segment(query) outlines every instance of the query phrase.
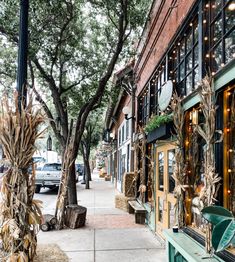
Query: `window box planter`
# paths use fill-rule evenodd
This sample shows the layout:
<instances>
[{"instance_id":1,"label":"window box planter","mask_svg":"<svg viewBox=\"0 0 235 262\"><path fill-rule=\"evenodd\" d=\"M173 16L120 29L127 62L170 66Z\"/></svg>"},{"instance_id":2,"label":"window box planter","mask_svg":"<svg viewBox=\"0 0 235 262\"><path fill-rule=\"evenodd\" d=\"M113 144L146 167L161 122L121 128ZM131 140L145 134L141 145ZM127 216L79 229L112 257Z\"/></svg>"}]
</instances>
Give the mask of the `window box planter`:
<instances>
[{"instance_id":1,"label":"window box planter","mask_svg":"<svg viewBox=\"0 0 235 262\"><path fill-rule=\"evenodd\" d=\"M147 143L150 143L158 139L164 139L169 137L174 133L174 129L173 122L168 122L170 123L166 123L158 127L152 131L147 134Z\"/></svg>"}]
</instances>

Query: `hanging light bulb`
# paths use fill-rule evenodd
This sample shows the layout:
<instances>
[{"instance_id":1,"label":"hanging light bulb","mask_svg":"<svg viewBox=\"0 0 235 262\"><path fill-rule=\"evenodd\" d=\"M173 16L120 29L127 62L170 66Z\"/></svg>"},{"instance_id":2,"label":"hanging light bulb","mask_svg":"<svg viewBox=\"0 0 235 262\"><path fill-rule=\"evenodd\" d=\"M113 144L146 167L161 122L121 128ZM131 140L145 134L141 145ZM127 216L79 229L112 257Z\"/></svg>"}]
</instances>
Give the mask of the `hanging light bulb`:
<instances>
[{"instance_id":1,"label":"hanging light bulb","mask_svg":"<svg viewBox=\"0 0 235 262\"><path fill-rule=\"evenodd\" d=\"M235 2L233 2L229 4L228 9L230 11L234 11L235 9Z\"/></svg>"}]
</instances>

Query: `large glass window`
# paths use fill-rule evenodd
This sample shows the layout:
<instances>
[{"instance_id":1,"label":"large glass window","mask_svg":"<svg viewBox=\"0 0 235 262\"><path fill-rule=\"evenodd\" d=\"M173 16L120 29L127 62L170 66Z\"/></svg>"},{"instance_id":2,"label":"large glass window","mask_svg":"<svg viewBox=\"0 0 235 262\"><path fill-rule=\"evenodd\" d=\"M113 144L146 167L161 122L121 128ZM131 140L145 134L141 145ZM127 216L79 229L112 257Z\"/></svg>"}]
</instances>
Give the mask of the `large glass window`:
<instances>
[{"instance_id":1,"label":"large glass window","mask_svg":"<svg viewBox=\"0 0 235 262\"><path fill-rule=\"evenodd\" d=\"M235 215L235 87L230 88L232 89L227 89L224 93L224 130L224 135L225 133L224 140L225 147L224 160L224 191L223 189L224 195L224 206L227 208Z\"/></svg>"},{"instance_id":2,"label":"large glass window","mask_svg":"<svg viewBox=\"0 0 235 262\"><path fill-rule=\"evenodd\" d=\"M207 67L209 67L213 75L227 63L231 61L235 56L235 0L214 0L212 1L205 1L204 10L203 14L204 14L203 20L204 30L204 38L205 54L204 54Z\"/></svg>"},{"instance_id":3,"label":"large glass window","mask_svg":"<svg viewBox=\"0 0 235 262\"><path fill-rule=\"evenodd\" d=\"M176 83L178 91L182 95L187 95L191 93L194 89L198 81L199 67L199 59L198 36L198 20L196 17L189 25L183 33L182 33L180 38L176 42L176 44L169 53L169 79L172 79L173 82Z\"/></svg>"},{"instance_id":4,"label":"large glass window","mask_svg":"<svg viewBox=\"0 0 235 262\"><path fill-rule=\"evenodd\" d=\"M150 115L158 115L159 113L158 100L161 93L161 91L162 87L167 80L166 67L166 62L164 59L163 61L158 67L151 81L150 88L150 106L151 104L150 111Z\"/></svg>"},{"instance_id":5,"label":"large glass window","mask_svg":"<svg viewBox=\"0 0 235 262\"><path fill-rule=\"evenodd\" d=\"M145 125L147 123L149 116L149 94L148 85L141 94L138 100L139 115L138 120L139 118L139 124L141 125Z\"/></svg>"},{"instance_id":6,"label":"large glass window","mask_svg":"<svg viewBox=\"0 0 235 262\"><path fill-rule=\"evenodd\" d=\"M159 176L158 180L159 178L158 190L159 190L163 191L164 189L164 154L165 153L162 152L158 153L158 172Z\"/></svg>"}]
</instances>

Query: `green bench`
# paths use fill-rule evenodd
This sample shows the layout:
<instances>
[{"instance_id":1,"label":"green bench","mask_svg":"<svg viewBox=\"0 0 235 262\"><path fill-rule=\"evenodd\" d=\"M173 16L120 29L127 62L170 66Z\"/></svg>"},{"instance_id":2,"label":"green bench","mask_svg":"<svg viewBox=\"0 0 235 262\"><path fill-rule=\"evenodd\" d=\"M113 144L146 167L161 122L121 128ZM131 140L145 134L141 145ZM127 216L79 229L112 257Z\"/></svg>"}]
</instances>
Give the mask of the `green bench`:
<instances>
[{"instance_id":1,"label":"green bench","mask_svg":"<svg viewBox=\"0 0 235 262\"><path fill-rule=\"evenodd\" d=\"M213 262L221 262L224 260L222 260L217 257L210 257L210 255L205 252L205 247L202 246L197 242L189 236L183 232L173 233L172 229L167 229L169 230L164 230L164 236L166 237L167 245L167 251L168 261L171 262L200 262L204 261Z\"/></svg>"}]
</instances>

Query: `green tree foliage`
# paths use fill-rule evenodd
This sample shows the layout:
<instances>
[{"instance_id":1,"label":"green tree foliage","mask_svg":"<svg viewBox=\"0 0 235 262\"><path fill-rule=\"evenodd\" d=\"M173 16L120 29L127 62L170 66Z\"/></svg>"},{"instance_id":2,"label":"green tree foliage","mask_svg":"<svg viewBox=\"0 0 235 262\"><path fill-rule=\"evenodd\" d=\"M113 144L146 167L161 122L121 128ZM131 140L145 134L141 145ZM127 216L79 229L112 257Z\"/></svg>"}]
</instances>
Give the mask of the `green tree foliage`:
<instances>
[{"instance_id":1,"label":"green tree foliage","mask_svg":"<svg viewBox=\"0 0 235 262\"><path fill-rule=\"evenodd\" d=\"M102 98L116 64L121 61L128 61L130 52L133 47L133 43L137 40L140 29L146 19L146 11L150 3L143 0L70 0L30 0L29 23L29 85L33 90L37 99L44 109L50 122L51 127L62 148L62 153L65 149L67 139L68 140L71 115L70 110L76 108L76 113L73 137L74 137L73 158L76 158L87 118L90 112L100 106ZM15 79L16 66L17 54L19 15L19 1L13 0L0 0L0 39L9 45L11 54L2 56L0 60L0 65L6 73L12 75L10 83ZM75 173L74 166L70 178L69 203L76 203ZM56 119L61 121L61 129L57 130ZM49 103L54 108L48 107Z\"/></svg>"}]
</instances>

